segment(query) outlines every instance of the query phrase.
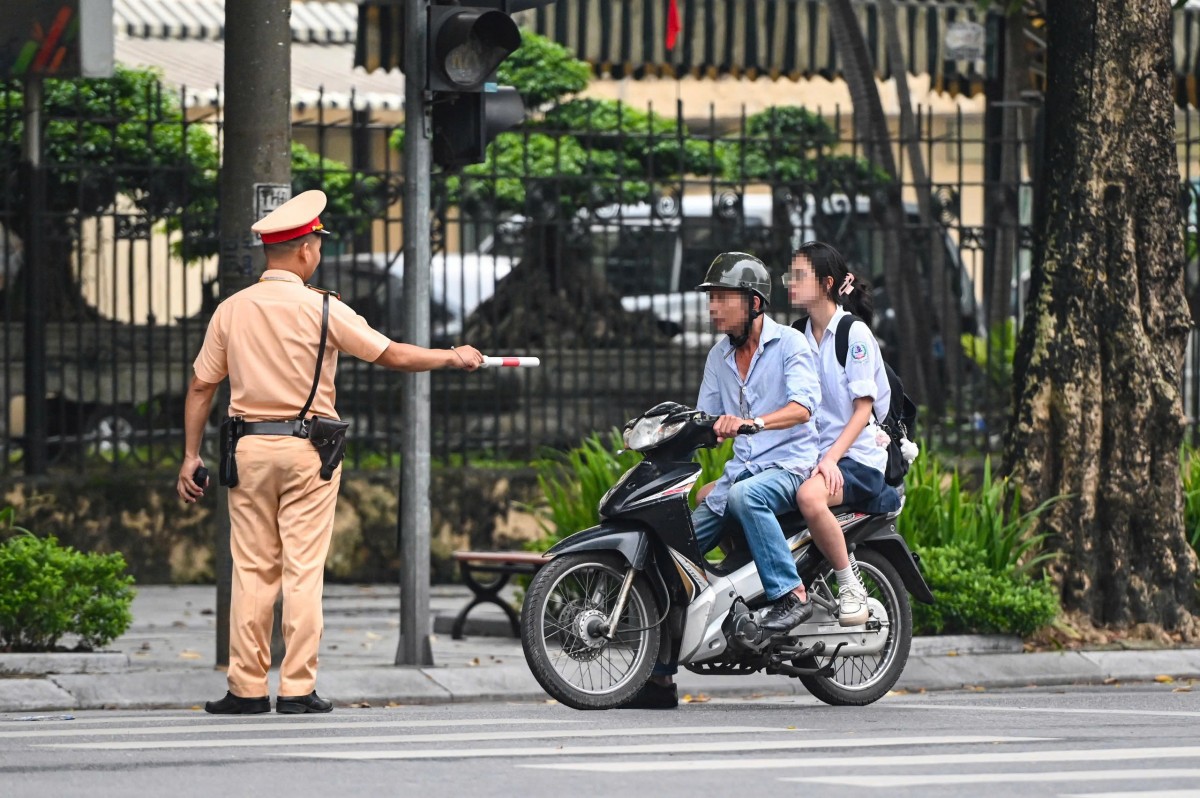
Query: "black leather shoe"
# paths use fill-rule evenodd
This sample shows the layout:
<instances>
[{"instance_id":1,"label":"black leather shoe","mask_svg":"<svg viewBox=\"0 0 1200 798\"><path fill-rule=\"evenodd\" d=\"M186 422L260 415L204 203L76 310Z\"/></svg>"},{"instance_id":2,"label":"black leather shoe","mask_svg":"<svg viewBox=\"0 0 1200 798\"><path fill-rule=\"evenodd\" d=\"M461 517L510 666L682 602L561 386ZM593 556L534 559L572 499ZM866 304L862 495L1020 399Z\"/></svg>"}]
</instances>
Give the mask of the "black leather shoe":
<instances>
[{"instance_id":1,"label":"black leather shoe","mask_svg":"<svg viewBox=\"0 0 1200 798\"><path fill-rule=\"evenodd\" d=\"M759 625L762 630L773 634L788 631L812 617L813 609L811 600L801 601L794 592L789 592L774 603L763 617Z\"/></svg>"},{"instance_id":2,"label":"black leather shoe","mask_svg":"<svg viewBox=\"0 0 1200 798\"><path fill-rule=\"evenodd\" d=\"M278 696L276 702L276 712L282 714L325 713L331 712L333 708L332 701L320 698L314 690L309 695L293 697Z\"/></svg>"},{"instance_id":3,"label":"black leather shoe","mask_svg":"<svg viewBox=\"0 0 1200 798\"><path fill-rule=\"evenodd\" d=\"M210 701L205 703L205 712L212 714L262 714L270 711L270 702L268 696L249 698L243 698L227 692L224 698L217 701Z\"/></svg>"},{"instance_id":4,"label":"black leather shoe","mask_svg":"<svg viewBox=\"0 0 1200 798\"><path fill-rule=\"evenodd\" d=\"M678 693L676 684L665 686L649 680L634 696L617 708L624 709L675 709L678 705Z\"/></svg>"}]
</instances>

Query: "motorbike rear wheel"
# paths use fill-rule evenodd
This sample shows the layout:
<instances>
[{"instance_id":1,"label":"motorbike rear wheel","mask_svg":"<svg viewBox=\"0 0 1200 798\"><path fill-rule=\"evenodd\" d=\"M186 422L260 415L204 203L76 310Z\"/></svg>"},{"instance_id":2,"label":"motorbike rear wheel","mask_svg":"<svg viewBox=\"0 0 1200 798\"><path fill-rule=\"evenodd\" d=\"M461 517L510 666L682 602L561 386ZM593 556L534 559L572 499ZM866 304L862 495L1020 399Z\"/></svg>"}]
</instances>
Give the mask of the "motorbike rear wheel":
<instances>
[{"instance_id":1,"label":"motorbike rear wheel","mask_svg":"<svg viewBox=\"0 0 1200 798\"><path fill-rule=\"evenodd\" d=\"M612 709L629 700L647 682L659 650L661 631L656 623L659 613L653 591L644 574L637 574L611 640L598 628L614 610L629 564L617 553L592 552L560 555L538 571L528 589L521 612L521 644L531 672L547 693L561 703L576 709Z\"/></svg>"},{"instance_id":2,"label":"motorbike rear wheel","mask_svg":"<svg viewBox=\"0 0 1200 798\"><path fill-rule=\"evenodd\" d=\"M855 552L861 576L869 596L881 602L888 617L887 637L883 648L877 654L842 657L833 660L834 676L800 676L801 682L813 695L825 703L837 706L862 706L872 703L885 695L899 678L907 661L911 647L912 627L911 607L904 583L896 569L884 556L873 550L861 547ZM831 657L806 657L793 662L800 667L819 667L829 664Z\"/></svg>"}]
</instances>

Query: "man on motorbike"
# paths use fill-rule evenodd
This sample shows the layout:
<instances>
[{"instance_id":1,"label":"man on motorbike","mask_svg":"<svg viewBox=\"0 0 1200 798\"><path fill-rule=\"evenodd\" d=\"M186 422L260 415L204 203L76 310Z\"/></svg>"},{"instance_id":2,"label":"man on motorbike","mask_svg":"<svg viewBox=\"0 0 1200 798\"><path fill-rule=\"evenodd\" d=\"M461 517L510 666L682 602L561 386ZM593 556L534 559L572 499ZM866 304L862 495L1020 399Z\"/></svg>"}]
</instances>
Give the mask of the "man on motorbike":
<instances>
[{"instance_id":1,"label":"man on motorbike","mask_svg":"<svg viewBox=\"0 0 1200 798\"><path fill-rule=\"evenodd\" d=\"M811 617L813 609L776 515L796 510L795 493L812 471L818 456L818 438L809 422L821 399L816 357L804 335L765 316L771 291L771 276L762 261L747 253L727 252L716 256L698 290L707 292L713 329L728 336L714 345L707 359L696 408L718 418L713 428L719 439L734 438L733 455L719 481L702 489L692 518L699 548L704 553L718 545L728 519L741 527L756 563L765 593L772 604L761 620L760 628L769 632L787 631ZM651 680L625 706L633 708L671 708L677 705L677 692L673 682L674 664L657 663ZM755 435L739 436L739 429L748 425L756 428Z\"/></svg>"}]
</instances>

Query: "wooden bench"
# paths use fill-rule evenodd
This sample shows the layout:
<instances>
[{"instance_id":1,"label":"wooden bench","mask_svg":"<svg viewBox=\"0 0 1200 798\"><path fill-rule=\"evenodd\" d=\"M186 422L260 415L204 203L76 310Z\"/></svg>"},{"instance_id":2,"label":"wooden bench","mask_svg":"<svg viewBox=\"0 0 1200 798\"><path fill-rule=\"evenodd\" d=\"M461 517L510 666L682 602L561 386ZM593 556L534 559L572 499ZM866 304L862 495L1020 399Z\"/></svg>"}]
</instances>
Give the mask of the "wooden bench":
<instances>
[{"instance_id":1,"label":"wooden bench","mask_svg":"<svg viewBox=\"0 0 1200 798\"><path fill-rule=\"evenodd\" d=\"M509 619L514 637L520 637L519 619L514 609L499 597L499 592L513 575L533 575L551 559L535 552L513 551L486 552L472 551L455 551L452 558L458 562L462 579L472 592L473 596L457 615L452 628L452 638L457 640L464 639L463 630L469 612L478 605L487 603L494 604L502 609ZM493 575L493 579L483 582L476 577L480 574Z\"/></svg>"}]
</instances>

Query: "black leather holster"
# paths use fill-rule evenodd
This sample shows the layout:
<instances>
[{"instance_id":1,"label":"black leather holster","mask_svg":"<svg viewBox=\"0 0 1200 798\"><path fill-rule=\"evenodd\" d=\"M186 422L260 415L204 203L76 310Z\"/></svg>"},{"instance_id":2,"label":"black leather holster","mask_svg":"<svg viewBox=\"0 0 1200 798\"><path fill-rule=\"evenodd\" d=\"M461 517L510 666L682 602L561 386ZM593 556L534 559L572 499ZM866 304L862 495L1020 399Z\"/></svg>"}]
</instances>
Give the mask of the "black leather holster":
<instances>
[{"instance_id":1,"label":"black leather holster","mask_svg":"<svg viewBox=\"0 0 1200 798\"><path fill-rule=\"evenodd\" d=\"M333 473L341 463L344 457L347 444L347 435L350 424L345 421L315 416L301 424L303 432L299 437L307 437L316 450L321 462L320 477L325 480L331 480Z\"/></svg>"}]
</instances>

